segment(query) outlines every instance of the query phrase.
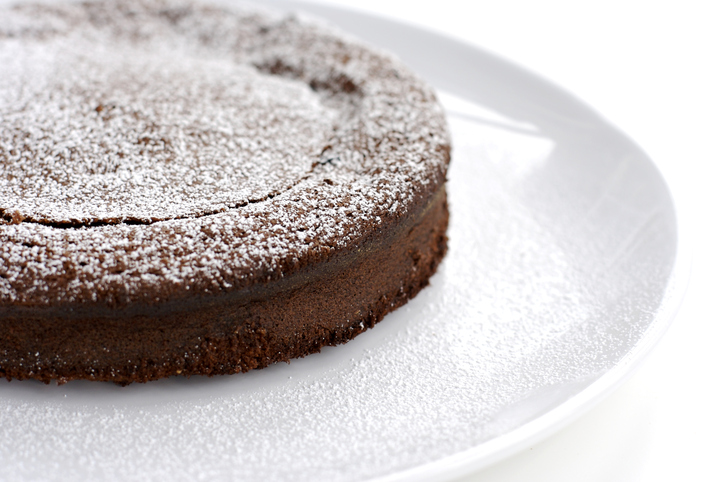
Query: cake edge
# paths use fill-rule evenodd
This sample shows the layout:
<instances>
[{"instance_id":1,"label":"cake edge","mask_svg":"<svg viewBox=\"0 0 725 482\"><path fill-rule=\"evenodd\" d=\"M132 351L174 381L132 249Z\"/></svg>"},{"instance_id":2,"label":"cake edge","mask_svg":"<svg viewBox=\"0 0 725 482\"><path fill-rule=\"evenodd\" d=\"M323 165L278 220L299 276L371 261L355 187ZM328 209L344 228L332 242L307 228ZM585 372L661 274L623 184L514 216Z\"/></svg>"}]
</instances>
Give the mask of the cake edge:
<instances>
[{"instance_id":1,"label":"cake edge","mask_svg":"<svg viewBox=\"0 0 725 482\"><path fill-rule=\"evenodd\" d=\"M447 251L447 230L449 215L445 187L443 183L434 195L398 223L377 232L368 243L335 256L321 264L269 283L219 296L184 300L148 307L147 313L115 313L104 310L76 313L71 309L51 316L47 313L6 312L1 321L0 377L10 380L34 379L49 383L54 380L59 384L80 379L114 382L123 385L180 375L214 375L239 373L319 352L322 347L345 343L377 323L388 313L408 302L425 287Z\"/></svg>"}]
</instances>

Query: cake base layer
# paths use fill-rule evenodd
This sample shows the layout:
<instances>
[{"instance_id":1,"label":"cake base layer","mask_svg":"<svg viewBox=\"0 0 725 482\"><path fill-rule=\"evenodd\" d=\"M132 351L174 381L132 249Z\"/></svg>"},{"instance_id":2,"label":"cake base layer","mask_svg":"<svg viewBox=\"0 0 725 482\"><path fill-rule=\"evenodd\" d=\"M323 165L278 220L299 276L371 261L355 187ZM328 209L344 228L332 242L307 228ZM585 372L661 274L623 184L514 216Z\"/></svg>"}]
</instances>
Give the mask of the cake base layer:
<instances>
[{"instance_id":1,"label":"cake base layer","mask_svg":"<svg viewBox=\"0 0 725 482\"><path fill-rule=\"evenodd\" d=\"M293 273L279 280L235 292L115 310L104 307L4 308L0 318L0 376L9 379L37 379L47 383L54 380L61 384L77 378L122 383L143 382L175 375L210 375L238 373L318 352L324 346L344 343L378 322L387 313L404 304L426 286L446 251L448 215L445 188L441 187L431 199L386 229L375 232L365 242L332 256L325 262Z\"/></svg>"}]
</instances>

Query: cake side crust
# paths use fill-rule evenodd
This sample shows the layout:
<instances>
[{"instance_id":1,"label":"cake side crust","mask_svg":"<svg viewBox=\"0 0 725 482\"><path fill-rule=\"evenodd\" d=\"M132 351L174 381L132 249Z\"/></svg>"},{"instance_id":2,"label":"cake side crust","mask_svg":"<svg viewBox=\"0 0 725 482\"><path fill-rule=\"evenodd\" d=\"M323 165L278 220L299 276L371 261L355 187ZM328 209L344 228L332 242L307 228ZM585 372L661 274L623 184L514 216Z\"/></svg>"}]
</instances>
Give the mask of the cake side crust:
<instances>
[{"instance_id":1,"label":"cake side crust","mask_svg":"<svg viewBox=\"0 0 725 482\"><path fill-rule=\"evenodd\" d=\"M377 323L387 313L404 304L425 287L446 252L448 215L445 187L441 187L433 198L398 224L378 233L369 243L317 266L274 282L221 296L191 300L154 307L151 313L123 316L123 310L100 310L94 315L78 315L69 310L51 316L48 312L6 311L0 322L0 376L10 379L37 379L47 383L55 379L60 384L77 378L121 383L143 382L175 375L212 375L238 373L318 352L324 346L344 343Z\"/></svg>"}]
</instances>

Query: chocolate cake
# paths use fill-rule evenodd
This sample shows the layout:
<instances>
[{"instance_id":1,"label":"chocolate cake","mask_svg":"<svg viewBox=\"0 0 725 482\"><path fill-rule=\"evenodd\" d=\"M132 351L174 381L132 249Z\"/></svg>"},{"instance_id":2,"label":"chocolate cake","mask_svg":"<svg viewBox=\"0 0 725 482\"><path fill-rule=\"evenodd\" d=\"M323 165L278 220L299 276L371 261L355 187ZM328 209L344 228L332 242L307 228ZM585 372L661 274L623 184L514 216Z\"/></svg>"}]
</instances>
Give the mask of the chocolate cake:
<instances>
[{"instance_id":1,"label":"chocolate cake","mask_svg":"<svg viewBox=\"0 0 725 482\"><path fill-rule=\"evenodd\" d=\"M181 1L123 1L57 4L21 4L0 12L0 310L0 377L60 382L84 378L128 384L177 375L238 373L319 351L322 346L346 342L416 295L428 282L445 253L448 216L445 187L450 144L443 112L431 88L395 59L318 22L290 15Z\"/></svg>"}]
</instances>

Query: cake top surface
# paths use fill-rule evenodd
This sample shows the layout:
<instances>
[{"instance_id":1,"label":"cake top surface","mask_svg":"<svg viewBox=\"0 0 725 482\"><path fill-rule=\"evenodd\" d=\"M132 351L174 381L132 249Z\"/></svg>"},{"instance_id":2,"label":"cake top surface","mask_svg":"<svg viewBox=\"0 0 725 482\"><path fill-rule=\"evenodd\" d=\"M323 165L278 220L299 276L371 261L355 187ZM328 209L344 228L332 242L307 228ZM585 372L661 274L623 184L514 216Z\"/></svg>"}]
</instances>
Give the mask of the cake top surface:
<instances>
[{"instance_id":1,"label":"cake top surface","mask_svg":"<svg viewBox=\"0 0 725 482\"><path fill-rule=\"evenodd\" d=\"M55 306L69 301L119 307L133 301L157 302L180 296L238 289L314 262L361 243L376 227L402 215L427 192L434 192L445 180L449 141L442 112L431 89L395 59L321 24L289 15L180 1L149 1L78 2L60 5L19 5L0 14L0 58L4 81L0 93L0 301L18 306Z\"/></svg>"},{"instance_id":2,"label":"cake top surface","mask_svg":"<svg viewBox=\"0 0 725 482\"><path fill-rule=\"evenodd\" d=\"M148 222L206 215L260 201L291 187L307 175L333 131L336 111L321 104L319 96L303 83L265 74L248 66L191 57L174 51L162 56L137 46L115 46L109 43L94 44L84 39L55 52L38 45L14 44L6 53L11 75L1 95L5 113L2 133L4 183L0 187L4 208L29 221L66 225Z\"/></svg>"}]
</instances>

